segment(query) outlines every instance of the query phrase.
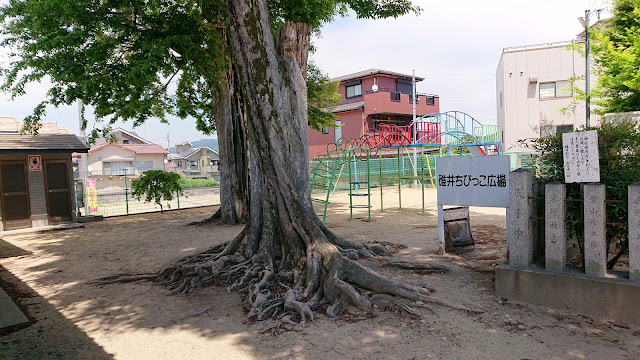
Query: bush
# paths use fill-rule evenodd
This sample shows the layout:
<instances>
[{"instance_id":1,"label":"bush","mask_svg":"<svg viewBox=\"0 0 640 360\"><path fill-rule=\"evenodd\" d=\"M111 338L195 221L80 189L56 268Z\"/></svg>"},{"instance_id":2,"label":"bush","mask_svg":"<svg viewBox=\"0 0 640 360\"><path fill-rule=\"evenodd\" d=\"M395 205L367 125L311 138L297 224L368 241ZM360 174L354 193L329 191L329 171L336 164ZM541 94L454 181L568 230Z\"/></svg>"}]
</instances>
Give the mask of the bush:
<instances>
[{"instance_id":1,"label":"bush","mask_svg":"<svg viewBox=\"0 0 640 360\"><path fill-rule=\"evenodd\" d=\"M183 192L180 182L181 178L179 174L162 170L148 170L143 173L140 178L132 181L132 195L138 200L140 200L142 196L145 196L145 202L154 202L160 206L162 213L163 211L162 200L169 201L173 199L174 194L182 194ZM170 208L170 203L166 205Z\"/></svg>"},{"instance_id":2,"label":"bush","mask_svg":"<svg viewBox=\"0 0 640 360\"><path fill-rule=\"evenodd\" d=\"M620 121L604 120L599 127L580 128L580 131L593 130L598 131L598 146L600 161L600 182L606 186L606 200L621 200L625 202L606 203L606 221L628 224L627 207L628 185L640 181L640 131L638 124L628 121ZM562 146L562 135L556 135L543 138L524 141L525 145L533 148L539 152L538 164L536 174L544 183L556 181L564 182L564 170ZM607 251L614 245L617 249L617 254L607 263L610 270L622 254L628 250L628 225L612 226L607 224ZM567 236L574 236L578 238L582 252L583 246L583 223L568 222L567 227ZM567 202L567 219L581 221L583 217L582 206L575 202ZM581 199L580 184L566 184L567 199Z\"/></svg>"},{"instance_id":3,"label":"bush","mask_svg":"<svg viewBox=\"0 0 640 360\"><path fill-rule=\"evenodd\" d=\"M196 188L212 187L216 187L220 185L217 181L202 179L198 179L180 178L179 182L183 189Z\"/></svg>"}]
</instances>

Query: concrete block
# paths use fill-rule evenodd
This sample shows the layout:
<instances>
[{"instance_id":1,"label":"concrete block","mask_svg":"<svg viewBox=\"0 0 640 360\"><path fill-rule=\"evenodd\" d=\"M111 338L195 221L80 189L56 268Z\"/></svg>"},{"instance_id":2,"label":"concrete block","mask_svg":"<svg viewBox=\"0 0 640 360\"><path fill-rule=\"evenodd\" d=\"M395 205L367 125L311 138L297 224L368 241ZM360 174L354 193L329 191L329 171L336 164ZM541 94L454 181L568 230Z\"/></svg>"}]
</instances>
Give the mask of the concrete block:
<instances>
[{"instance_id":1,"label":"concrete block","mask_svg":"<svg viewBox=\"0 0 640 360\"><path fill-rule=\"evenodd\" d=\"M565 185L560 183L551 183L545 185L545 269L552 271L563 271L566 265L566 227L564 223L566 210L565 202L566 194Z\"/></svg>"},{"instance_id":2,"label":"concrete block","mask_svg":"<svg viewBox=\"0 0 640 360\"><path fill-rule=\"evenodd\" d=\"M636 281L640 281L640 182L628 186L628 221L629 257L629 279Z\"/></svg>"},{"instance_id":3,"label":"concrete block","mask_svg":"<svg viewBox=\"0 0 640 360\"><path fill-rule=\"evenodd\" d=\"M584 184L584 239L585 261L585 273L589 275L600 276L605 276L607 271L606 268L607 259L606 244L606 234L605 221L606 217L605 204L605 185L597 183Z\"/></svg>"},{"instance_id":4,"label":"concrete block","mask_svg":"<svg viewBox=\"0 0 640 360\"><path fill-rule=\"evenodd\" d=\"M49 225L48 220L48 215L46 214L33 214L35 215L31 215L31 220L33 229L34 228L47 226Z\"/></svg>"},{"instance_id":5,"label":"concrete block","mask_svg":"<svg viewBox=\"0 0 640 360\"><path fill-rule=\"evenodd\" d=\"M640 325L640 311L633 311L640 302L640 283L623 278L627 275L610 272L606 278L590 276L582 273L578 268L567 267L563 273L548 272L540 266L534 264L526 268L514 269L505 265L499 265L496 269L496 295L504 298L521 301L532 304L547 306L568 310L584 315L616 320L629 324Z\"/></svg>"},{"instance_id":6,"label":"concrete block","mask_svg":"<svg viewBox=\"0 0 640 360\"><path fill-rule=\"evenodd\" d=\"M527 266L532 263L534 243L533 238L533 223L531 219L531 208L529 204L529 199L532 193L532 174L527 170L523 169L519 169L511 172L509 179L509 206L507 224L507 250L510 266L515 267L520 267Z\"/></svg>"}]
</instances>

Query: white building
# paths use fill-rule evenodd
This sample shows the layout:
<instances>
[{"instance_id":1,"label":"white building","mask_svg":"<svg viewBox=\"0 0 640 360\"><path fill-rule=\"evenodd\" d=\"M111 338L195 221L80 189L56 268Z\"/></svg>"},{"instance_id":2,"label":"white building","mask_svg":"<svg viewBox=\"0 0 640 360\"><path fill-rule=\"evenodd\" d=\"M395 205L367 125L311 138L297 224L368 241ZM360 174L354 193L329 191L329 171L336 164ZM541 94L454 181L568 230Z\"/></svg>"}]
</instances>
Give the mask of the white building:
<instances>
[{"instance_id":1,"label":"white building","mask_svg":"<svg viewBox=\"0 0 640 360\"><path fill-rule=\"evenodd\" d=\"M562 42L505 48L502 53L496 73L497 120L502 132L501 143L503 152L532 151L521 146L517 141L525 139L574 130L586 123L586 108L583 102L577 105L574 110L563 113L559 109L569 107L573 95L569 87L569 79L573 77L585 77L585 59L576 51L570 48L575 43L583 47L583 40L575 40ZM592 112L590 125L598 124L599 117ZM574 83L580 89L585 89L585 80L579 80ZM591 74L591 84L595 84L597 79Z\"/></svg>"}]
</instances>

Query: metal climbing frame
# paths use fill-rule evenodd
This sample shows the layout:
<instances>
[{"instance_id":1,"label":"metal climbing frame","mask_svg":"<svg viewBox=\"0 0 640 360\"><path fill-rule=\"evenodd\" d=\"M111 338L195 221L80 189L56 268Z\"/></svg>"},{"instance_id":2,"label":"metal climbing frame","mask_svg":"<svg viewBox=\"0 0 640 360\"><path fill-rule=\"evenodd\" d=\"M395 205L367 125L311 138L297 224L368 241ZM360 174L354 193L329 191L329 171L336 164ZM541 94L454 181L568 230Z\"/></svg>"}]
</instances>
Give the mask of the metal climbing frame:
<instances>
[{"instance_id":1,"label":"metal climbing frame","mask_svg":"<svg viewBox=\"0 0 640 360\"><path fill-rule=\"evenodd\" d=\"M359 159L354 156L355 152L351 151L349 153L349 164L353 163L354 167L355 179L352 175L351 166L348 166L349 172L349 177L350 219L353 219L353 208L368 208L368 219L371 220L371 209L370 174L369 153L369 149L360 148L355 150L360 150L365 155L365 159ZM357 177L357 161L362 160L366 161L367 171L367 176L366 181L359 181ZM358 198L366 195L367 199L367 205L358 204L354 205L353 202L354 197ZM361 193L359 189L361 185L365 185L366 189L366 193Z\"/></svg>"},{"instance_id":2,"label":"metal climbing frame","mask_svg":"<svg viewBox=\"0 0 640 360\"><path fill-rule=\"evenodd\" d=\"M315 202L324 203L323 213L317 215L322 217L324 223L326 223L327 208L331 191L335 190L337 181L342 173L345 165L348 167L349 175L350 210L352 215L352 209L363 207L358 204L353 205L353 196L364 196L351 194L359 194L360 185L364 183L352 179L351 164L357 164L358 159L365 159L367 168L367 180L366 185L368 193L368 198L369 218L370 220L370 170L369 159L370 149L361 146L360 139L348 138L341 138L335 143L328 144L326 154L320 157L316 166L311 169L310 183L311 189L311 200ZM313 197L314 190L326 191L326 195L321 198Z\"/></svg>"}]
</instances>

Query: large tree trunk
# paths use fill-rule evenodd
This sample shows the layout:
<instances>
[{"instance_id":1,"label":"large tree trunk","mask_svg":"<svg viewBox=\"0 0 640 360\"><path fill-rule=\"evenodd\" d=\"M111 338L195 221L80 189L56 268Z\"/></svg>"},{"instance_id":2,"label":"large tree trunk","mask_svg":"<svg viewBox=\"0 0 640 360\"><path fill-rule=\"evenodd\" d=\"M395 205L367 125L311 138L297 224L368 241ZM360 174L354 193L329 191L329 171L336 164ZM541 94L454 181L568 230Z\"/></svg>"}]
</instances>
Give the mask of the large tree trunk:
<instances>
[{"instance_id":1,"label":"large tree trunk","mask_svg":"<svg viewBox=\"0 0 640 360\"><path fill-rule=\"evenodd\" d=\"M247 293L246 301L249 306L249 318L261 319L279 316L284 321L291 321L290 313L295 315L301 323L314 318L317 310L323 308L329 316L336 316L349 304L363 310L371 309L370 294L382 293L469 310L429 296L430 290L389 279L355 262L360 257L374 258L387 250L378 247L350 242L332 233L315 214L310 197L307 133L306 85L300 69L305 67L312 27L304 24L286 23L279 32L278 46L274 40L269 21L267 3L263 0L228 0L231 48L242 92L248 94L245 98L251 169L251 201L249 222L239 236L226 245L183 260L181 264L167 268L160 273L159 279L168 283L175 293L188 293L205 282L226 282L229 290L238 290Z\"/></svg>"},{"instance_id":2,"label":"large tree trunk","mask_svg":"<svg viewBox=\"0 0 640 360\"><path fill-rule=\"evenodd\" d=\"M249 177L248 154L242 94L239 90L236 76L233 67L230 66L228 71L223 78L220 85L214 95L215 118L217 131L220 157L221 161L219 165L220 175L220 194L221 206L218 212L220 221L225 224L234 224L247 221L249 216L248 208L249 204ZM218 215L214 215L215 219Z\"/></svg>"}]
</instances>

